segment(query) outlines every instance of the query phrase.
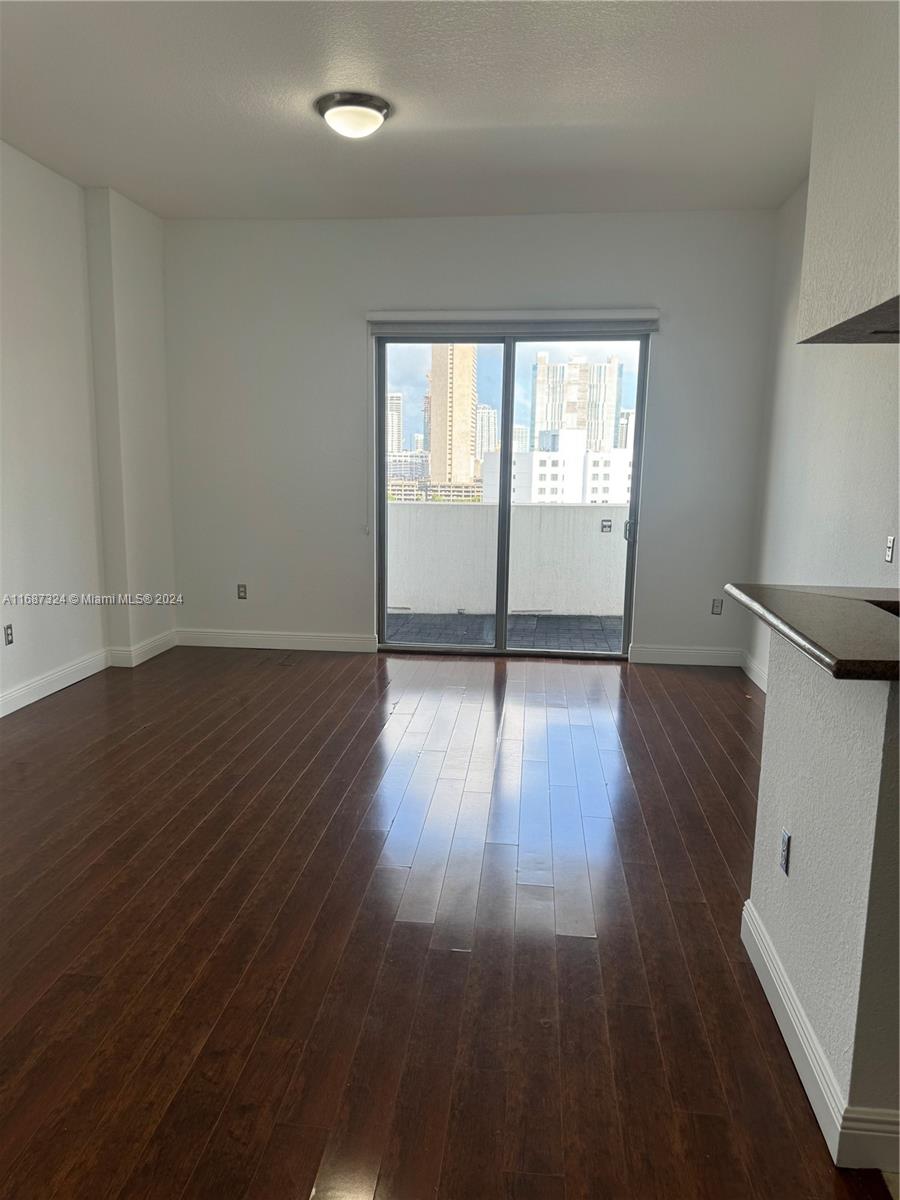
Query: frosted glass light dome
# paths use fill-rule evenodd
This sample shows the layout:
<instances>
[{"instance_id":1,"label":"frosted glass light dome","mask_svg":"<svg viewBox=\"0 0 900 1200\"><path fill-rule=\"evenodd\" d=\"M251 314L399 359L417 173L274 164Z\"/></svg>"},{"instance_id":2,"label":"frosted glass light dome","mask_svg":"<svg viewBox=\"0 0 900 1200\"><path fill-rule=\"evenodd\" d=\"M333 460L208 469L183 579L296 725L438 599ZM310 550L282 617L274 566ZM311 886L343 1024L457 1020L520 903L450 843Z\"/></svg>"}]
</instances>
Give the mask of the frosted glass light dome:
<instances>
[{"instance_id":1,"label":"frosted glass light dome","mask_svg":"<svg viewBox=\"0 0 900 1200\"><path fill-rule=\"evenodd\" d=\"M391 107L388 102L377 96L361 93L337 92L320 97L315 103L316 110L324 119L331 129L342 136L353 139L364 138L377 131L391 113Z\"/></svg>"}]
</instances>

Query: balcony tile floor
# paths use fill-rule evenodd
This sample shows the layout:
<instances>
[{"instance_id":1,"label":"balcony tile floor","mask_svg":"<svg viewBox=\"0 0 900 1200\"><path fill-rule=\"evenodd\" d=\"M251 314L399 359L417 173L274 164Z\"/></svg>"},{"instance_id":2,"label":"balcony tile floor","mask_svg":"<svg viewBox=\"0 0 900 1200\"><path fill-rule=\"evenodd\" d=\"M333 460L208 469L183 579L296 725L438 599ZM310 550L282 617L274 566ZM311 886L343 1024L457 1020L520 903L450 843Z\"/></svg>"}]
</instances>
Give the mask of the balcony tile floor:
<instances>
[{"instance_id":1,"label":"balcony tile floor","mask_svg":"<svg viewBox=\"0 0 900 1200\"><path fill-rule=\"evenodd\" d=\"M508 624L508 644L510 648L592 653L622 653L622 615L582 615L517 613L510 616ZM387 615L387 639L388 643L466 646L492 646L494 642L494 614L393 612Z\"/></svg>"}]
</instances>

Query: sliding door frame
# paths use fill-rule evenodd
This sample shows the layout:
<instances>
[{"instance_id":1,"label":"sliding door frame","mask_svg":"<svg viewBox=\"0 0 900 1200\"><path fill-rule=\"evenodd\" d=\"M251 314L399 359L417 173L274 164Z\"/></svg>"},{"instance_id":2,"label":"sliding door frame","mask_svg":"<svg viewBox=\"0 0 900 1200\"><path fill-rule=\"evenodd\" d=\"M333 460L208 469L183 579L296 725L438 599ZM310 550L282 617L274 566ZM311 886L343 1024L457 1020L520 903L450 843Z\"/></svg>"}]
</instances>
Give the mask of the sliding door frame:
<instances>
[{"instance_id":1,"label":"sliding door frame","mask_svg":"<svg viewBox=\"0 0 900 1200\"><path fill-rule=\"evenodd\" d=\"M635 319L548 319L533 320L371 321L369 327L374 363L374 390L376 479L376 574L377 634L379 649L403 652L574 658L625 659L630 644L634 602L634 581L639 518L644 425L651 334L658 328L656 317ZM514 410L515 356L519 342L552 341L590 341L627 340L639 342L631 489L628 520L623 607L622 651L618 653L598 651L570 651L507 646ZM492 646L387 642L387 541L388 537L386 471L386 347L392 343L455 343L503 345L503 356L495 614L495 641Z\"/></svg>"}]
</instances>

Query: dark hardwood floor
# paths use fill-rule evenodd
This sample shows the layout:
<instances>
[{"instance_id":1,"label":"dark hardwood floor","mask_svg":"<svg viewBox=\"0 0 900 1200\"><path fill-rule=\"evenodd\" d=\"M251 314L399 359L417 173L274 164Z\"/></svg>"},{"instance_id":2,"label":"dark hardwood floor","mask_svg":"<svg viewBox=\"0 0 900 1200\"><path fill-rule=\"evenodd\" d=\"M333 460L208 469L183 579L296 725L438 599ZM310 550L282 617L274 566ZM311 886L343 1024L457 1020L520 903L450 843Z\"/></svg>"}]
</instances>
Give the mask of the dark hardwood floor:
<instances>
[{"instance_id":1,"label":"dark hardwood floor","mask_svg":"<svg viewBox=\"0 0 900 1200\"><path fill-rule=\"evenodd\" d=\"M0 968L0 1197L245 1200L587 1200L815 1200L888 1196L876 1172L836 1172L739 938L741 901L748 894L764 698L737 670L563 662L178 648L133 670L108 670L0 721L2 896Z\"/></svg>"}]
</instances>

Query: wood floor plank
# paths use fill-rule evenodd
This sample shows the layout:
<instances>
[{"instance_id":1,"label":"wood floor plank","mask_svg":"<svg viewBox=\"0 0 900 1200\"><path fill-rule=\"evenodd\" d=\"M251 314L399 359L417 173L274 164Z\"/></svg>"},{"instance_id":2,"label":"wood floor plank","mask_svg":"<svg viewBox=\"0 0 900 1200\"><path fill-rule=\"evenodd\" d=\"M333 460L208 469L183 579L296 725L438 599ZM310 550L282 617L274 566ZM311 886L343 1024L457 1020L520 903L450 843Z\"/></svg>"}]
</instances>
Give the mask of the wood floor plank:
<instances>
[{"instance_id":1,"label":"wood floor plank","mask_svg":"<svg viewBox=\"0 0 900 1200\"><path fill-rule=\"evenodd\" d=\"M400 745L376 793L365 821L366 828L382 830L387 833L391 827L399 807L419 760L425 738L425 733L410 733L408 726Z\"/></svg>"},{"instance_id":2,"label":"wood floor plank","mask_svg":"<svg viewBox=\"0 0 900 1200\"><path fill-rule=\"evenodd\" d=\"M416 850L411 862L407 886L397 914L397 921L423 922L432 925L435 921L448 860L462 798L463 778L440 778L435 787ZM407 865L398 863L392 860L392 865Z\"/></svg>"},{"instance_id":3,"label":"wood floor plank","mask_svg":"<svg viewBox=\"0 0 900 1200\"><path fill-rule=\"evenodd\" d=\"M566 1200L567 1192L566 1181L563 1177L533 1174L509 1173L505 1178L507 1200Z\"/></svg>"},{"instance_id":4,"label":"wood floor plank","mask_svg":"<svg viewBox=\"0 0 900 1200\"><path fill-rule=\"evenodd\" d=\"M273 1132L250 1186L245 1195L245 1200L308 1200L313 1187L329 1131L312 1127L300 1129L279 1124Z\"/></svg>"},{"instance_id":5,"label":"wood floor plank","mask_svg":"<svg viewBox=\"0 0 900 1200\"><path fill-rule=\"evenodd\" d=\"M572 742L577 786L582 815L590 817L612 817L606 783L595 737L591 726L573 724L570 729Z\"/></svg>"},{"instance_id":6,"label":"wood floor plank","mask_svg":"<svg viewBox=\"0 0 900 1200\"><path fill-rule=\"evenodd\" d=\"M585 848L578 789L572 786L551 785L550 796L555 925L557 934L589 938L596 937L592 899Z\"/></svg>"},{"instance_id":7,"label":"wood floor plank","mask_svg":"<svg viewBox=\"0 0 900 1200\"><path fill-rule=\"evenodd\" d=\"M556 953L552 889L521 884L517 886L512 1009L510 1025L510 1049L507 1067L506 1142L506 1170L514 1172L560 1175L563 1170Z\"/></svg>"},{"instance_id":8,"label":"wood floor plank","mask_svg":"<svg viewBox=\"0 0 900 1200\"><path fill-rule=\"evenodd\" d=\"M693 1164L702 1164L702 1170L693 1169L696 1200L756 1200L758 1193L754 1190L739 1153L732 1123L728 1118L676 1110L676 1119L679 1139L684 1159Z\"/></svg>"},{"instance_id":9,"label":"wood floor plank","mask_svg":"<svg viewBox=\"0 0 900 1200\"><path fill-rule=\"evenodd\" d=\"M605 997L609 1004L650 1006L649 990L613 821L600 818L590 818L583 821L583 825L595 924Z\"/></svg>"},{"instance_id":10,"label":"wood floor plank","mask_svg":"<svg viewBox=\"0 0 900 1200\"><path fill-rule=\"evenodd\" d=\"M419 1002L413 1022L405 1064L399 1086L393 1119L375 1190L375 1200L402 1200L434 1196L439 1182L448 1123L460 1024L469 964L469 954L431 948L427 957Z\"/></svg>"},{"instance_id":11,"label":"wood floor plank","mask_svg":"<svg viewBox=\"0 0 900 1200\"><path fill-rule=\"evenodd\" d=\"M668 898L656 868L639 864L625 864L625 872L657 1025L658 1036L669 1086L675 1105L688 1111L725 1116L727 1108L714 1057L708 1039L700 1006L695 995L677 934ZM705 905L695 904L693 910L707 914Z\"/></svg>"},{"instance_id":12,"label":"wood floor plank","mask_svg":"<svg viewBox=\"0 0 900 1200\"><path fill-rule=\"evenodd\" d=\"M495 687L487 696L481 708L465 779L465 790L471 792L490 792L492 788L504 707L505 681L501 676L495 680Z\"/></svg>"},{"instance_id":13,"label":"wood floor plank","mask_svg":"<svg viewBox=\"0 0 900 1200\"><path fill-rule=\"evenodd\" d=\"M695 1196L695 1188L685 1169L686 1165L680 1144L677 1122L668 1089L651 1009L642 1007L611 1005L607 1012L611 1051L617 1098L624 1138L624 1149L628 1188L623 1194L644 1200L687 1200Z\"/></svg>"},{"instance_id":14,"label":"wood floor plank","mask_svg":"<svg viewBox=\"0 0 900 1200\"><path fill-rule=\"evenodd\" d=\"M500 742L492 784L492 796L487 841L517 844L519 834L523 744L521 740L504 740Z\"/></svg>"},{"instance_id":15,"label":"wood floor plank","mask_svg":"<svg viewBox=\"0 0 900 1200\"><path fill-rule=\"evenodd\" d=\"M546 707L548 770L549 784L560 786L576 786L575 763L567 708L553 707Z\"/></svg>"},{"instance_id":16,"label":"wood floor plank","mask_svg":"<svg viewBox=\"0 0 900 1200\"><path fill-rule=\"evenodd\" d=\"M439 1200L471 1200L476 1196L481 1200L507 1200L504 1145L506 1102L506 1075L503 1071L468 1068L463 1068L455 1078L444 1158L438 1193Z\"/></svg>"},{"instance_id":17,"label":"wood floor plank","mask_svg":"<svg viewBox=\"0 0 900 1200\"><path fill-rule=\"evenodd\" d=\"M543 692L532 692L526 689L523 735L523 756L526 760L545 763L549 760L546 704ZM536 663L533 670L538 670ZM529 663L529 669L533 664Z\"/></svg>"},{"instance_id":18,"label":"wood floor plank","mask_svg":"<svg viewBox=\"0 0 900 1200\"><path fill-rule=\"evenodd\" d=\"M479 695L477 702L471 702L467 699L460 706L441 769L441 778L465 781L468 773L477 729L481 714L482 699Z\"/></svg>"},{"instance_id":19,"label":"wood floor plank","mask_svg":"<svg viewBox=\"0 0 900 1200\"><path fill-rule=\"evenodd\" d=\"M597 942L582 938L556 937L560 1034L563 1140L566 1200L592 1200L600 1196L614 1196L623 1192L626 1184L623 1145L612 1068Z\"/></svg>"},{"instance_id":20,"label":"wood floor plank","mask_svg":"<svg viewBox=\"0 0 900 1200\"><path fill-rule=\"evenodd\" d=\"M553 886L551 821L550 814L550 792L546 760L525 760L522 767L518 844L518 878L520 883L547 886Z\"/></svg>"},{"instance_id":21,"label":"wood floor plank","mask_svg":"<svg viewBox=\"0 0 900 1200\"><path fill-rule=\"evenodd\" d=\"M608 802L615 828L623 861L652 863L656 861L635 787L623 752L621 748L614 750L600 750L601 766L606 784Z\"/></svg>"},{"instance_id":22,"label":"wood floor plank","mask_svg":"<svg viewBox=\"0 0 900 1200\"><path fill-rule=\"evenodd\" d=\"M348 1077L353 1056L392 930L397 908L406 882L407 869L378 867L340 962L317 1014L316 1019L282 1101L279 1118L291 1126L332 1128L337 1118L342 1093Z\"/></svg>"},{"instance_id":23,"label":"wood floor plank","mask_svg":"<svg viewBox=\"0 0 900 1200\"><path fill-rule=\"evenodd\" d=\"M423 750L420 754L393 819L383 852L381 866L408 867L412 865L429 808L438 780L443 759L441 752ZM416 718L414 714L410 727Z\"/></svg>"},{"instance_id":24,"label":"wood floor plank","mask_svg":"<svg viewBox=\"0 0 900 1200\"><path fill-rule=\"evenodd\" d=\"M488 844L485 848L477 902L475 935L468 976L459 1053L460 1070L466 1072L478 1071L505 1072L509 1064L516 900L516 848L503 844Z\"/></svg>"},{"instance_id":25,"label":"wood floor plank","mask_svg":"<svg viewBox=\"0 0 900 1200\"><path fill-rule=\"evenodd\" d=\"M403 1062L421 989L431 930L425 925L397 923L394 930L358 1044L336 1122L328 1140L314 1185L316 1200L343 1200L348 1194L363 1200L374 1195L388 1140L401 1079Z\"/></svg>"},{"instance_id":26,"label":"wood floor plank","mask_svg":"<svg viewBox=\"0 0 900 1200\"><path fill-rule=\"evenodd\" d=\"M466 951L472 949L478 895L481 876L491 798L490 793L464 792L462 798L435 917L431 948Z\"/></svg>"}]
</instances>

